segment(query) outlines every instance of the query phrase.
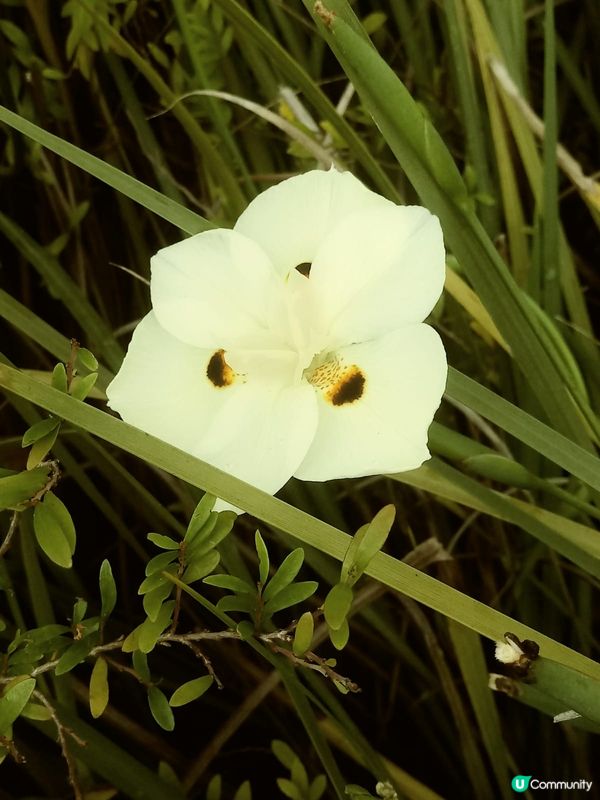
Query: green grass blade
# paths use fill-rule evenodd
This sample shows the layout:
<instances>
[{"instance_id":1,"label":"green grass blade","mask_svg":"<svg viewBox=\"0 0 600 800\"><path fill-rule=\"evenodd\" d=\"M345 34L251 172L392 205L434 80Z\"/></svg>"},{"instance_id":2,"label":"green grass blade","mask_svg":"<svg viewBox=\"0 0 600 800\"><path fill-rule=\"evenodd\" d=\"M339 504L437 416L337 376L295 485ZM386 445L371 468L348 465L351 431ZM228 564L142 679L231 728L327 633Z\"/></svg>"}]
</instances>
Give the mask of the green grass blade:
<instances>
[{"instance_id":1,"label":"green grass blade","mask_svg":"<svg viewBox=\"0 0 600 800\"><path fill-rule=\"evenodd\" d=\"M60 361L67 362L71 353L71 347L70 340L61 334L29 309L0 288L0 317L8 322L24 335L29 338ZM99 365L99 377L96 385L102 389L106 387L114 375L103 366Z\"/></svg>"},{"instance_id":2,"label":"green grass blade","mask_svg":"<svg viewBox=\"0 0 600 800\"><path fill-rule=\"evenodd\" d=\"M481 732L481 736L496 778L498 789L504 800L509 800L513 796L509 782L509 759L502 733L499 717L494 698L488 687L488 672L480 639L473 632L453 621L449 621L448 628L466 688Z\"/></svg>"},{"instance_id":3,"label":"green grass blade","mask_svg":"<svg viewBox=\"0 0 600 800\"><path fill-rule=\"evenodd\" d=\"M556 81L555 29L553 0L546 0L545 8L544 87L544 118L545 132L543 144L543 210L542 214L543 228L543 290L542 294L543 306L549 314L556 315L560 312L561 262L559 256L559 243L560 231L558 193L558 174L556 158L557 133Z\"/></svg>"},{"instance_id":4,"label":"green grass blade","mask_svg":"<svg viewBox=\"0 0 600 800\"><path fill-rule=\"evenodd\" d=\"M600 537L596 536L593 529L536 506L505 496L486 487L447 464L436 459L432 459L417 470L393 475L393 479L431 492L516 525L538 539L552 549L575 563L588 573L600 579Z\"/></svg>"},{"instance_id":5,"label":"green grass blade","mask_svg":"<svg viewBox=\"0 0 600 800\"><path fill-rule=\"evenodd\" d=\"M7 366L0 364L0 386L30 401L193 485L219 496L279 529L341 561L350 543L348 535L217 469L121 421L42 384ZM394 589L492 639L500 639L508 629L521 638L530 638L539 642L546 657L557 660L575 669L600 679L600 665L560 643L409 566L386 554L379 553L366 570L367 574Z\"/></svg>"},{"instance_id":6,"label":"green grass blade","mask_svg":"<svg viewBox=\"0 0 600 800\"><path fill-rule=\"evenodd\" d=\"M337 112L333 105L306 71L291 56L268 31L264 28L235 0L217 0L218 5L244 36L248 37L277 66L290 82L302 92L305 98L313 107L320 117L330 123L348 146L352 154L363 167L377 188L386 196L394 200L400 200L398 191L356 131Z\"/></svg>"},{"instance_id":7,"label":"green grass blade","mask_svg":"<svg viewBox=\"0 0 600 800\"><path fill-rule=\"evenodd\" d=\"M76 320L88 338L86 344L107 362L110 367L116 371L122 362L124 352L114 337L112 331L102 317L91 304L78 286L46 248L42 247L12 220L0 212L0 231L5 235L36 270L46 284L50 293L56 296Z\"/></svg>"},{"instance_id":8,"label":"green grass blade","mask_svg":"<svg viewBox=\"0 0 600 800\"><path fill-rule=\"evenodd\" d=\"M543 333L527 306L521 292L476 217L466 206L466 190L452 158L436 131L423 115L398 77L367 42L340 16L335 16L324 34L390 147L426 206L439 216L448 242L464 268L475 290L490 313L500 332L509 344L518 363L542 406L555 427L590 448L589 436L577 414L572 400L549 354ZM350 12L347 3L340 0L330 0L328 7L347 16ZM303 0L312 13L312 2Z\"/></svg>"},{"instance_id":9,"label":"green grass blade","mask_svg":"<svg viewBox=\"0 0 600 800\"><path fill-rule=\"evenodd\" d=\"M448 377L447 394L483 416L586 483L596 490L600 492L600 459L585 450L577 444L554 430L523 410L454 369L450 368Z\"/></svg>"},{"instance_id":10,"label":"green grass blade","mask_svg":"<svg viewBox=\"0 0 600 800\"><path fill-rule=\"evenodd\" d=\"M6 124L80 168L174 225L184 232L191 235L215 227L202 217L133 177L126 174L98 158L57 136L48 132L8 109L0 105L0 121Z\"/></svg>"},{"instance_id":11,"label":"green grass blade","mask_svg":"<svg viewBox=\"0 0 600 800\"><path fill-rule=\"evenodd\" d=\"M165 784L158 775L140 762L96 729L79 719L72 711L60 705L57 709L59 719L66 727L74 732L85 745L80 747L74 739L69 740L69 747L74 757L80 760L95 773L120 790L127 797L136 800L176 800L185 800L185 796L172 784ZM47 723L29 722L35 727L51 739L56 740L56 728L51 722Z\"/></svg>"}]
</instances>

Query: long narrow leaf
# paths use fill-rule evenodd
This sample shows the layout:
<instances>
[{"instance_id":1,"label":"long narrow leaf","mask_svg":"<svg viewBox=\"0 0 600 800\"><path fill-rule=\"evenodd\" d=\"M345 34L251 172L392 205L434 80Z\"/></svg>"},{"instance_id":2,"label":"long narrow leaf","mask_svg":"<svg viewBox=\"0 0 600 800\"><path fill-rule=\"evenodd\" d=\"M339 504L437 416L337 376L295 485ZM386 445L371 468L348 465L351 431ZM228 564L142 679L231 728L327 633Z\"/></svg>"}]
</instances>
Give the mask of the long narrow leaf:
<instances>
[{"instance_id":1,"label":"long narrow leaf","mask_svg":"<svg viewBox=\"0 0 600 800\"><path fill-rule=\"evenodd\" d=\"M249 512L273 526L341 561L346 553L350 539L348 535L217 469L123 422L40 383L9 367L0 364L0 386L43 407L53 413L176 476ZM486 636L499 641L508 629L521 638L535 639L540 645L545 655L600 680L600 664L486 605L385 554L379 553L365 571L375 579Z\"/></svg>"}]
</instances>

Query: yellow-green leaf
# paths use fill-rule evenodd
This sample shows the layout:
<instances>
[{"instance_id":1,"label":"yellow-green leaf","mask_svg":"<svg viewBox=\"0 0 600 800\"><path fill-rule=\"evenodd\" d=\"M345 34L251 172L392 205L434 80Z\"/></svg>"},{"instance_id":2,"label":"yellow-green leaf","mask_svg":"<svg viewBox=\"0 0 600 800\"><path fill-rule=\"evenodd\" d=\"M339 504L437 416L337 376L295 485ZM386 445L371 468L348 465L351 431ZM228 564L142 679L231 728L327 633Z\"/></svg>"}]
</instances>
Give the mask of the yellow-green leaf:
<instances>
[{"instance_id":1,"label":"yellow-green leaf","mask_svg":"<svg viewBox=\"0 0 600 800\"><path fill-rule=\"evenodd\" d=\"M90 680L89 689L89 700L90 712L95 719L100 717L103 713L108 703L109 697L109 686L107 678L108 672L108 667L107 663L103 658L99 657L96 661L93 668Z\"/></svg>"}]
</instances>

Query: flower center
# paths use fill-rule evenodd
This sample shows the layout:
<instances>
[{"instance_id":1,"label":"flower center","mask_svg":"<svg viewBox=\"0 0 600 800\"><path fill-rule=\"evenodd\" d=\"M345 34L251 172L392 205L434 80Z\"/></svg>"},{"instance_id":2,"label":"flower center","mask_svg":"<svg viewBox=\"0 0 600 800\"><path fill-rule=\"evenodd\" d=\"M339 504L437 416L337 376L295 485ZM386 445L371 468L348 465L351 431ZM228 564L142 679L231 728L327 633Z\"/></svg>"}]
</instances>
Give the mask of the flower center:
<instances>
[{"instance_id":1,"label":"flower center","mask_svg":"<svg viewBox=\"0 0 600 800\"><path fill-rule=\"evenodd\" d=\"M303 377L317 389L321 392L325 400L335 406L349 405L360 399L364 395L366 382L365 375L357 365L346 365L336 354L326 353L315 356L308 368L304 370Z\"/></svg>"}]
</instances>

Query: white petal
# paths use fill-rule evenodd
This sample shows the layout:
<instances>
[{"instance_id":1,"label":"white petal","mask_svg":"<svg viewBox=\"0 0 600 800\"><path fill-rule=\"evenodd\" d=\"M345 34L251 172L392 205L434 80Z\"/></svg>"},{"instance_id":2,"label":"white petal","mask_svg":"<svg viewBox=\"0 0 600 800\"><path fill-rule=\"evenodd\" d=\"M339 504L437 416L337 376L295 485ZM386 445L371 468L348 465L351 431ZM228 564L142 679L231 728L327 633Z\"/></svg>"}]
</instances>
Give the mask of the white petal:
<instances>
[{"instance_id":1,"label":"white petal","mask_svg":"<svg viewBox=\"0 0 600 800\"><path fill-rule=\"evenodd\" d=\"M119 412L125 421L265 491L274 493L285 484L305 455L314 435L317 423L317 404L313 389L306 383L291 388L286 384L295 367L295 355L253 354L232 352L223 354L227 364L236 371L242 366L248 371L232 380L231 385L217 387L208 376L208 366L216 352L187 345L164 330L151 311L136 328L122 367L107 389L110 407Z\"/></svg>"},{"instance_id":2,"label":"white petal","mask_svg":"<svg viewBox=\"0 0 600 800\"><path fill-rule=\"evenodd\" d=\"M198 234L159 251L152 259L151 291L153 308L162 327L184 342L198 347L227 349L236 346L267 347L273 336L270 331L273 308L282 283L272 268L269 258L257 244L239 233L223 228Z\"/></svg>"},{"instance_id":3,"label":"white petal","mask_svg":"<svg viewBox=\"0 0 600 800\"><path fill-rule=\"evenodd\" d=\"M310 281L321 326L333 342L344 344L369 340L406 324L424 321L442 292L445 273L445 257L442 233L438 219L424 208L417 206L398 206L390 204L384 208L368 209L345 219L328 237L320 248L311 268Z\"/></svg>"},{"instance_id":4,"label":"white petal","mask_svg":"<svg viewBox=\"0 0 600 800\"><path fill-rule=\"evenodd\" d=\"M161 327L154 312L150 312L136 327L121 369L107 388L108 404L127 422L188 452L196 448L208 419L213 416L218 406L219 396L210 386L206 374L206 365L213 351L195 348L180 341Z\"/></svg>"},{"instance_id":5,"label":"white petal","mask_svg":"<svg viewBox=\"0 0 600 800\"><path fill-rule=\"evenodd\" d=\"M356 365L365 379L362 396L352 402L335 406L318 391L319 421L316 435L304 461L294 475L300 479L317 481L403 471L416 468L429 458L427 446L427 432L445 388L447 367L444 348L436 331L428 325L416 324L391 333L377 340L340 349L337 354L347 366Z\"/></svg>"},{"instance_id":6,"label":"white petal","mask_svg":"<svg viewBox=\"0 0 600 800\"><path fill-rule=\"evenodd\" d=\"M249 205L239 218L234 229L255 240L269 256L278 274L285 276L291 269L305 262L312 262L322 241L346 216L360 210L375 207L379 208L394 204L367 188L349 172L342 173L332 169L328 171L315 170L285 180L259 194Z\"/></svg>"}]
</instances>

